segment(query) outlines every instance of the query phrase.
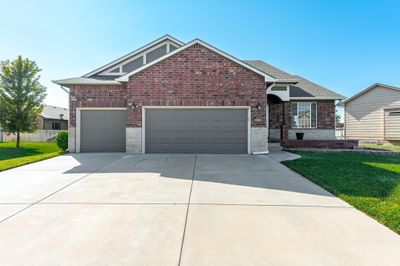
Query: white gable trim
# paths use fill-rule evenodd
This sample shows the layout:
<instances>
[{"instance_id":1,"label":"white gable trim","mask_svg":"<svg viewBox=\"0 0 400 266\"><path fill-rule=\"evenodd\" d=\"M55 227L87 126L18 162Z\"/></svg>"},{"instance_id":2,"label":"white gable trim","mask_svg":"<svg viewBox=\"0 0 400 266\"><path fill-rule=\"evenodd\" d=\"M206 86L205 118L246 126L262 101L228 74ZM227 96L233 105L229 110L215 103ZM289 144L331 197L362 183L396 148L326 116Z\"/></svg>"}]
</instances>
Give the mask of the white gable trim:
<instances>
[{"instance_id":1,"label":"white gable trim","mask_svg":"<svg viewBox=\"0 0 400 266\"><path fill-rule=\"evenodd\" d=\"M180 41L169 35L166 35L162 37L138 49L128 54L109 63L99 68L95 69L95 70L84 75L83 77L89 77L99 73L107 69L108 68L113 66L137 54L142 52L147 49L157 44L166 40L169 40L181 46L185 44L184 43Z\"/></svg>"},{"instance_id":2,"label":"white gable trim","mask_svg":"<svg viewBox=\"0 0 400 266\"><path fill-rule=\"evenodd\" d=\"M143 57L143 64L145 64L146 59L145 59L148 53L161 47L165 45L166 45L167 51L168 54L170 47L170 45L176 45L177 44L171 41L167 40L154 45L150 48L138 53L131 57L115 65L107 71L104 71L97 74L97 75L102 76L121 76L127 74L127 73L122 71L123 66L141 57ZM119 68L119 72L110 72L113 70L117 68Z\"/></svg>"},{"instance_id":3,"label":"white gable trim","mask_svg":"<svg viewBox=\"0 0 400 266\"><path fill-rule=\"evenodd\" d=\"M342 101L337 105L343 106L350 101L351 101L356 98L369 91L377 87L381 87L389 89L396 90L400 91L400 89L399 87L395 87L393 86L387 85L380 83L376 83L358 93L353 96Z\"/></svg>"},{"instance_id":4,"label":"white gable trim","mask_svg":"<svg viewBox=\"0 0 400 266\"><path fill-rule=\"evenodd\" d=\"M197 44L201 45L214 52L240 65L243 67L248 69L264 77L266 82L274 82L275 80L274 78L259 70L228 54L202 41L198 39L196 39L167 54L129 73L122 76L115 80L122 82L127 82L129 79L129 77L165 59L186 49L193 45Z\"/></svg>"}]
</instances>

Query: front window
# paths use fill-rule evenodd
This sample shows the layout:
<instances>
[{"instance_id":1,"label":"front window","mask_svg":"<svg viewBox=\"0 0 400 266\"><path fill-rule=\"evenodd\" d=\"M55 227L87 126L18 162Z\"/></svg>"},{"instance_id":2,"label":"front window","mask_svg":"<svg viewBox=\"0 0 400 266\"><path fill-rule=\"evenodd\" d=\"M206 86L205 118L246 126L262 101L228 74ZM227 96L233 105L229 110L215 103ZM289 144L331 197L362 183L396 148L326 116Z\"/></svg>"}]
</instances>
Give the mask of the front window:
<instances>
[{"instance_id":1,"label":"front window","mask_svg":"<svg viewBox=\"0 0 400 266\"><path fill-rule=\"evenodd\" d=\"M61 124L58 122L52 122L52 130L60 130L61 128Z\"/></svg>"},{"instance_id":2,"label":"front window","mask_svg":"<svg viewBox=\"0 0 400 266\"><path fill-rule=\"evenodd\" d=\"M292 128L316 128L317 126L317 104L314 102L295 102L297 103L292 103L291 107L292 113L291 122L292 120Z\"/></svg>"}]
</instances>

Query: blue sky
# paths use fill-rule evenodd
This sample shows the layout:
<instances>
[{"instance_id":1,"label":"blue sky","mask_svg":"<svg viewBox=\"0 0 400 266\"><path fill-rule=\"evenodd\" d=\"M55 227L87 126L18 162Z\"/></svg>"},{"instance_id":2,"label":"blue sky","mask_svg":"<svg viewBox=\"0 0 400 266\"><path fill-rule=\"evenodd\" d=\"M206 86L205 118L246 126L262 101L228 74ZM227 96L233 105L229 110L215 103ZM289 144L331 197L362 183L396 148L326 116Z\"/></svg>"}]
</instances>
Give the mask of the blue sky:
<instances>
[{"instance_id":1,"label":"blue sky","mask_svg":"<svg viewBox=\"0 0 400 266\"><path fill-rule=\"evenodd\" d=\"M68 95L50 80L80 76L165 34L169 34L185 42L199 38L240 59L261 59L290 73L300 75L346 96L350 96L376 82L386 83L400 87L400 1L311 1L204 1L120 1L116 0L110 1L6 1L0 0L0 60L13 59L20 55L35 60L42 69L41 81L49 89L45 103L60 106L68 106Z\"/></svg>"}]
</instances>

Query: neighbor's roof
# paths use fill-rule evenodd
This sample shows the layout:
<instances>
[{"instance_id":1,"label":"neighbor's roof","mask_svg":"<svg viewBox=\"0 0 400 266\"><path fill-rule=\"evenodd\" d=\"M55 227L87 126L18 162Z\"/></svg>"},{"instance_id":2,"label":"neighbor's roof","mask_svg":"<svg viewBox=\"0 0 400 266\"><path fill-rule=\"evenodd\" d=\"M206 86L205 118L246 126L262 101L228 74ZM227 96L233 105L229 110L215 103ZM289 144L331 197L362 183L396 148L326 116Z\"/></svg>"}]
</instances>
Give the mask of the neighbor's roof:
<instances>
[{"instance_id":1,"label":"neighbor's roof","mask_svg":"<svg viewBox=\"0 0 400 266\"><path fill-rule=\"evenodd\" d=\"M399 90L400 92L400 88L399 87L395 87L393 86L380 83L376 83L372 85L358 93L353 96L346 99L340 102L339 105L343 106L344 104L349 102L367 92L377 87L383 87L388 89Z\"/></svg>"},{"instance_id":2,"label":"neighbor's roof","mask_svg":"<svg viewBox=\"0 0 400 266\"><path fill-rule=\"evenodd\" d=\"M341 100L345 97L328 89L309 80L303 78L297 75L292 75L263 61L261 60L245 60L243 61L269 74L273 77L279 79L293 79L299 81L294 85L290 85L290 97L299 99L304 98L309 98L330 99Z\"/></svg>"},{"instance_id":3,"label":"neighbor's roof","mask_svg":"<svg viewBox=\"0 0 400 266\"><path fill-rule=\"evenodd\" d=\"M68 120L69 115L69 111L67 108L52 106L48 105L44 105L43 112L42 110L41 115L43 118L52 119L59 119L61 118L60 114L61 115L64 120Z\"/></svg>"}]
</instances>

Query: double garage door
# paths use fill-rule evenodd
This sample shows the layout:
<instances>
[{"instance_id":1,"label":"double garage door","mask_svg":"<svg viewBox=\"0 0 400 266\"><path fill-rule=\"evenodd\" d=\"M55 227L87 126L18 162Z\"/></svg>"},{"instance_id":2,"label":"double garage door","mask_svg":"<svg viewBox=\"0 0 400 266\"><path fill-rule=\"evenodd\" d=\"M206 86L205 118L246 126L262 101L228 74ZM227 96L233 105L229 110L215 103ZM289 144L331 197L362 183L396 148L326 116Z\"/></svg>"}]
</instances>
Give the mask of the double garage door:
<instances>
[{"instance_id":1,"label":"double garage door","mask_svg":"<svg viewBox=\"0 0 400 266\"><path fill-rule=\"evenodd\" d=\"M145 108L145 114L144 129L145 153L215 153L225 154L240 153L247 153L248 145L248 109L151 109ZM127 118L125 110L81 110L81 152L98 152L125 151L126 134L125 130Z\"/></svg>"}]
</instances>

